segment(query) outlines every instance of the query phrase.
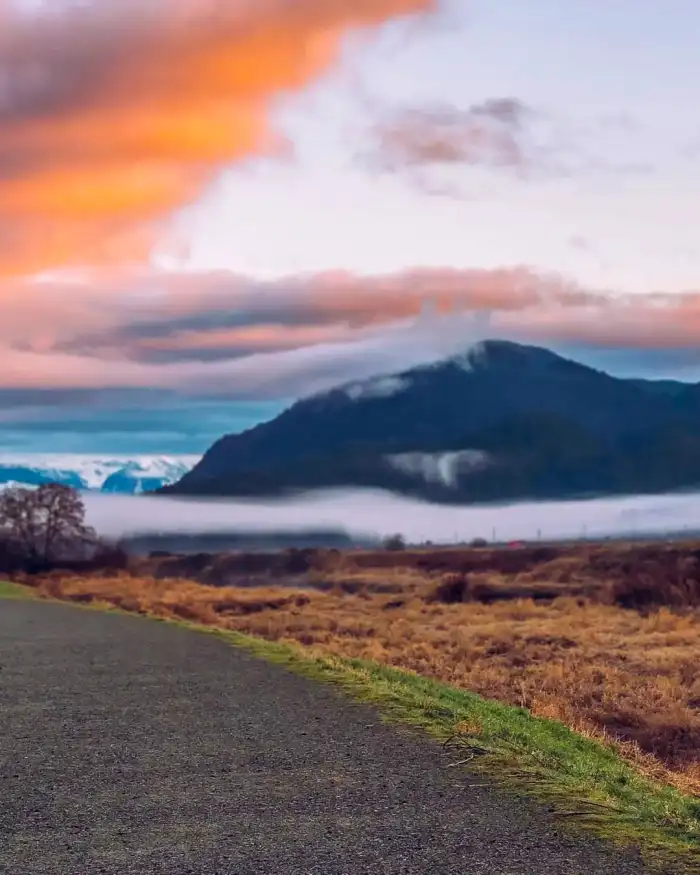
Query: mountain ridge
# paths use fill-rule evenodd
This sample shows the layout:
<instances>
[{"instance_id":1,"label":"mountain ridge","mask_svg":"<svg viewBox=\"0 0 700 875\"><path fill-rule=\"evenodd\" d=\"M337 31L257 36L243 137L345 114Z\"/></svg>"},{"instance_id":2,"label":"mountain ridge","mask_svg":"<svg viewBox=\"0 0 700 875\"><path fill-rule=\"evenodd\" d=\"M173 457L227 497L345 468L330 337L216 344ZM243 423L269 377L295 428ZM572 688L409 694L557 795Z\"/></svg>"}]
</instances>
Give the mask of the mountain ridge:
<instances>
[{"instance_id":1,"label":"mountain ridge","mask_svg":"<svg viewBox=\"0 0 700 875\"><path fill-rule=\"evenodd\" d=\"M274 495L290 491L349 486L377 487L433 501L470 502L665 491L700 485L700 384L618 378L540 347L490 339L462 354L390 375L352 382L295 402L274 419L239 434L222 436L181 480L162 491L175 494L230 495Z\"/></svg>"},{"instance_id":2,"label":"mountain ridge","mask_svg":"<svg viewBox=\"0 0 700 875\"><path fill-rule=\"evenodd\" d=\"M32 454L0 453L0 489L12 487L34 487L47 483L58 483L80 490L124 494L136 494L153 491L176 481L198 461L199 456L165 456L143 455L121 456L78 454Z\"/></svg>"}]
</instances>

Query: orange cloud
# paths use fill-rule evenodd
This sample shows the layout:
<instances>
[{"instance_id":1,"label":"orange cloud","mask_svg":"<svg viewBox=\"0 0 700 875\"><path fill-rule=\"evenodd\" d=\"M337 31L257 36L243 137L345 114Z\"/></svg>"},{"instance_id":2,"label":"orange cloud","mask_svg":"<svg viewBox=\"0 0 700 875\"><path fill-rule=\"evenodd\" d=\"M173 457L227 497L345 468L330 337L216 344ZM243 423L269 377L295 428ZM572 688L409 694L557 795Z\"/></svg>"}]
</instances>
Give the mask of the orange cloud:
<instances>
[{"instance_id":1,"label":"orange cloud","mask_svg":"<svg viewBox=\"0 0 700 875\"><path fill-rule=\"evenodd\" d=\"M277 96L302 89L329 68L338 56L343 35L351 28L378 25L396 16L431 11L437 0L191 0L94 0L78 7L32 14L5 11L0 36L0 81L10 83L0 91L0 273L23 273L74 263L117 262L138 258L151 248L156 224L180 205L191 202L222 166L281 146L270 126L270 101Z\"/></svg>"}]
</instances>

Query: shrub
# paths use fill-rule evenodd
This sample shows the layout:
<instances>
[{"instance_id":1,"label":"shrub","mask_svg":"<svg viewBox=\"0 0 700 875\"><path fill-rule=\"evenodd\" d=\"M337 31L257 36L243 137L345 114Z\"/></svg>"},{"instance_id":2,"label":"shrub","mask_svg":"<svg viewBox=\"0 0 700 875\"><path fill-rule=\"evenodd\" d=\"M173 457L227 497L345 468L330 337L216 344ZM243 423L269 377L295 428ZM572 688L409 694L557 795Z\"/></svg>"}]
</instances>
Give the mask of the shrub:
<instances>
[{"instance_id":1,"label":"shrub","mask_svg":"<svg viewBox=\"0 0 700 875\"><path fill-rule=\"evenodd\" d=\"M405 550L406 546L405 540L402 535L397 533L384 539L383 544L383 548L386 550L395 552Z\"/></svg>"}]
</instances>

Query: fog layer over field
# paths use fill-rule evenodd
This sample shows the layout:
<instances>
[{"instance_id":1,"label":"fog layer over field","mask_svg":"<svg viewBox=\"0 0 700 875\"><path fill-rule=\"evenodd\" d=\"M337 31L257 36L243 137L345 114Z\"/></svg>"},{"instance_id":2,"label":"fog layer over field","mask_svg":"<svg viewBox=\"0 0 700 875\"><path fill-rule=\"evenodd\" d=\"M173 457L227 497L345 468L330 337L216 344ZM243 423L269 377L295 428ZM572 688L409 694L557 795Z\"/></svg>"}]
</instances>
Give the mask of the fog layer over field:
<instances>
[{"instance_id":1,"label":"fog layer over field","mask_svg":"<svg viewBox=\"0 0 700 875\"><path fill-rule=\"evenodd\" d=\"M430 504L379 491L349 490L319 492L276 500L204 500L149 496L129 496L85 494L88 520L105 538L146 533L174 533L267 532L317 530L345 530L351 535L381 537L398 532L411 541L451 542L478 537L501 540L616 535L636 535L700 528L700 493L694 493L556 502L532 502L504 505L474 506L450 506Z\"/></svg>"}]
</instances>

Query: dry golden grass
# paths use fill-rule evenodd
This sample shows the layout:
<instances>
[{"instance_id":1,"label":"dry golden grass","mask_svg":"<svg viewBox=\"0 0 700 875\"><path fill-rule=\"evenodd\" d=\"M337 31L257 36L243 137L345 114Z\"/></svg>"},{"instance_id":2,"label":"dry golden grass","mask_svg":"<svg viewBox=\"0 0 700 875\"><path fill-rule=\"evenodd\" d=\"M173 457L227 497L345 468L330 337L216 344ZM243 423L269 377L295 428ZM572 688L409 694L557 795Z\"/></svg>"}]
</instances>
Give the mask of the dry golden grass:
<instances>
[{"instance_id":1,"label":"dry golden grass","mask_svg":"<svg viewBox=\"0 0 700 875\"><path fill-rule=\"evenodd\" d=\"M141 577L182 578L215 585L254 586L283 584L349 592L400 592L422 589L449 575L468 575L471 590L475 585L480 592L469 594L482 601L529 597L539 600L552 599L562 595L581 595L603 603L642 608L664 605L700 607L700 544L623 544L608 543L564 547L538 546L512 550L501 548L470 549L459 548L388 551L289 550L270 554L227 553L167 556L137 561L135 571Z\"/></svg>"},{"instance_id":2,"label":"dry golden grass","mask_svg":"<svg viewBox=\"0 0 700 875\"><path fill-rule=\"evenodd\" d=\"M587 735L618 739L618 751L640 771L700 796L700 609L650 605L642 612L609 603L637 592L648 593L650 570L615 578L614 565L629 562L629 557L550 557L547 581L525 568L510 576L484 570L468 576L419 568L411 561L397 572L376 562L362 569L363 555L334 558L336 568L309 570L308 587L322 583L328 591L280 586L240 588L206 586L192 581L133 576L74 577L55 574L31 581L41 595L79 601L102 601L127 610L196 621L280 641L296 642L326 654L366 658L431 677L509 704L525 706L536 715L554 718ZM612 579L592 585L581 569L597 562L613 569ZM671 605L679 592L689 592L687 579L677 574L666 585ZM670 559L653 559L667 573ZM688 566L687 555L673 558L673 563Z\"/></svg>"}]
</instances>

